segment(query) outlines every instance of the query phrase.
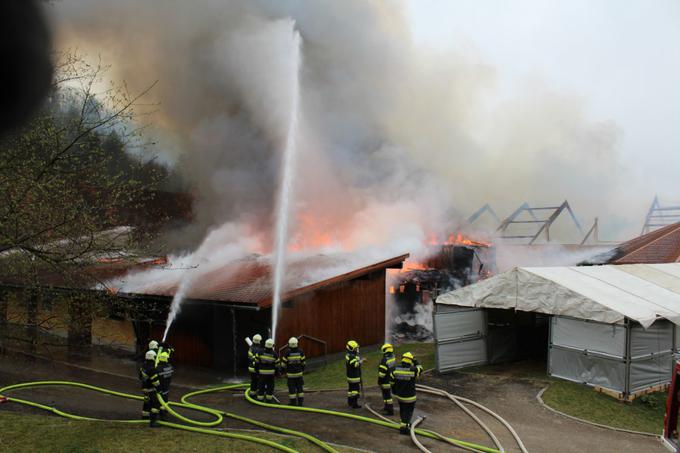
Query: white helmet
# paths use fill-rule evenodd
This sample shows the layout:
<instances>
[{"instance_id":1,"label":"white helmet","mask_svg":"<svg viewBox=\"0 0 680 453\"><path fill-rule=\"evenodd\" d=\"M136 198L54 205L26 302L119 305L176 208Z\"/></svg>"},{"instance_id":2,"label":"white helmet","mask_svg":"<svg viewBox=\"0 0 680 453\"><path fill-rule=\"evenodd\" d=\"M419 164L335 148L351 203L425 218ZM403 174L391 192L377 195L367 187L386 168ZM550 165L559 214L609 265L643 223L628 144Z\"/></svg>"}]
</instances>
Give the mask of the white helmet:
<instances>
[{"instance_id":1,"label":"white helmet","mask_svg":"<svg viewBox=\"0 0 680 453\"><path fill-rule=\"evenodd\" d=\"M255 334L252 339L253 343L258 344L258 346L261 342L262 338L260 334Z\"/></svg>"},{"instance_id":2,"label":"white helmet","mask_svg":"<svg viewBox=\"0 0 680 453\"><path fill-rule=\"evenodd\" d=\"M154 360L155 362L156 356L156 352L152 350L150 350L146 352L145 356L145 360Z\"/></svg>"},{"instance_id":3,"label":"white helmet","mask_svg":"<svg viewBox=\"0 0 680 453\"><path fill-rule=\"evenodd\" d=\"M148 345L148 347L150 350L154 350L158 349L159 345L157 341L155 340L151 340Z\"/></svg>"},{"instance_id":4,"label":"white helmet","mask_svg":"<svg viewBox=\"0 0 680 453\"><path fill-rule=\"evenodd\" d=\"M298 346L298 339L295 337L291 337L288 342L289 347L292 348L297 348Z\"/></svg>"},{"instance_id":5,"label":"white helmet","mask_svg":"<svg viewBox=\"0 0 680 453\"><path fill-rule=\"evenodd\" d=\"M266 348L273 348L274 346L274 340L270 338L266 340L265 345Z\"/></svg>"}]
</instances>

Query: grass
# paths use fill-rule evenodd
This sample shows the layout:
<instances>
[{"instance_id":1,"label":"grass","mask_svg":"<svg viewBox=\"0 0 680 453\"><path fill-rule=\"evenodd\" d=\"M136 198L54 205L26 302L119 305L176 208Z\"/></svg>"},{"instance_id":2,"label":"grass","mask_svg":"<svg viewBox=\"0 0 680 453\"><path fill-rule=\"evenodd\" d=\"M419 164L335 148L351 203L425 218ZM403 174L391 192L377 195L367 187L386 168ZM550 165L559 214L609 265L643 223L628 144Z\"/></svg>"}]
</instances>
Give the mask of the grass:
<instances>
[{"instance_id":1,"label":"grass","mask_svg":"<svg viewBox=\"0 0 680 453\"><path fill-rule=\"evenodd\" d=\"M609 396L596 392L591 387L571 382L559 380L552 383L542 396L545 403L551 407L566 414L593 422L630 430L659 434L663 428L666 396L666 392L657 392L634 399L633 404L620 402Z\"/></svg>"},{"instance_id":2,"label":"grass","mask_svg":"<svg viewBox=\"0 0 680 453\"><path fill-rule=\"evenodd\" d=\"M30 415L0 411L0 451L23 452L49 452L82 453L113 452L218 452L227 451L268 452L274 451L269 447L249 442L196 433L187 432L169 428L150 429L144 425L128 425L116 423L76 421L50 416ZM318 451L318 447L313 446L306 440L266 433L255 433L248 431L239 432L274 441L294 449L305 452Z\"/></svg>"},{"instance_id":3,"label":"grass","mask_svg":"<svg viewBox=\"0 0 680 453\"><path fill-rule=\"evenodd\" d=\"M305 388L310 390L329 389L343 389L347 387L344 356L334 361L330 362L324 367L309 372L305 374ZM401 354L405 352L410 351L424 368L426 370L434 367L434 347L433 343L409 343L395 347L395 353L398 361ZM382 354L379 349L375 351L363 352L359 355L366 359L362 367L364 386L372 386L377 385L377 379L378 367ZM285 388L285 380L277 384L277 388Z\"/></svg>"}]
</instances>

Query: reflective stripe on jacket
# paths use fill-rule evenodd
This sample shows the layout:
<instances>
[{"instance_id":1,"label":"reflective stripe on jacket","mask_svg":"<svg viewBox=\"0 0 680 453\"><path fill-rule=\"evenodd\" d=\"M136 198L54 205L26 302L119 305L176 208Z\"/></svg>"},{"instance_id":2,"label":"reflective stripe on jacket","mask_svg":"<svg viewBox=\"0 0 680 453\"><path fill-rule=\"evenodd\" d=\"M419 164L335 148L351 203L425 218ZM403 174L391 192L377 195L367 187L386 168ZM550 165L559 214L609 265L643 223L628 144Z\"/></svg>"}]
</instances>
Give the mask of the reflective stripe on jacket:
<instances>
[{"instance_id":1,"label":"reflective stripe on jacket","mask_svg":"<svg viewBox=\"0 0 680 453\"><path fill-rule=\"evenodd\" d=\"M395 368L396 364L396 360L394 354L390 352L384 354L379 365L378 372L378 384L382 386L390 386L390 379L389 375L391 371Z\"/></svg>"},{"instance_id":2,"label":"reflective stripe on jacket","mask_svg":"<svg viewBox=\"0 0 680 453\"><path fill-rule=\"evenodd\" d=\"M282 362L285 369L288 377L292 378L297 377L302 377L305 369L305 364L306 358L302 350L298 348L294 348L287 351L282 358Z\"/></svg>"},{"instance_id":3,"label":"reflective stripe on jacket","mask_svg":"<svg viewBox=\"0 0 680 453\"><path fill-rule=\"evenodd\" d=\"M139 368L138 372L138 376L140 380L143 389L158 389L160 385L160 381L157 368L156 367L153 360L145 360L141 367Z\"/></svg>"},{"instance_id":4,"label":"reflective stripe on jacket","mask_svg":"<svg viewBox=\"0 0 680 453\"><path fill-rule=\"evenodd\" d=\"M260 345L252 344L248 351L248 371L251 373L256 373L258 364L257 359L257 355L264 350Z\"/></svg>"},{"instance_id":5,"label":"reflective stripe on jacket","mask_svg":"<svg viewBox=\"0 0 680 453\"><path fill-rule=\"evenodd\" d=\"M277 353L271 349L266 349L266 348L257 354L257 364L258 374L263 375L272 375L276 374L276 369L279 362Z\"/></svg>"},{"instance_id":6,"label":"reflective stripe on jacket","mask_svg":"<svg viewBox=\"0 0 680 453\"><path fill-rule=\"evenodd\" d=\"M356 383L360 382L361 378L361 359L356 353L352 352L348 352L345 357L346 361L346 373L347 381L351 383Z\"/></svg>"},{"instance_id":7,"label":"reflective stripe on jacket","mask_svg":"<svg viewBox=\"0 0 680 453\"><path fill-rule=\"evenodd\" d=\"M392 390L394 398L403 402L416 402L416 381L422 372L422 368L416 361L412 364L401 362L390 374L390 380L392 384Z\"/></svg>"}]
</instances>

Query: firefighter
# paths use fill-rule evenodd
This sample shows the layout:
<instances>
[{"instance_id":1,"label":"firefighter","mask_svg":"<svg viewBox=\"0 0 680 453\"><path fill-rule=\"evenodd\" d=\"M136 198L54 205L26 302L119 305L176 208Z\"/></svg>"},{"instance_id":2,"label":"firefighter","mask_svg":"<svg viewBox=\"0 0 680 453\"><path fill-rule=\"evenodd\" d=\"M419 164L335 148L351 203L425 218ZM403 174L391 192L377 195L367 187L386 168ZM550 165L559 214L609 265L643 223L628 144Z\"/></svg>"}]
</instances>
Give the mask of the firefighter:
<instances>
[{"instance_id":1,"label":"firefighter","mask_svg":"<svg viewBox=\"0 0 680 453\"><path fill-rule=\"evenodd\" d=\"M401 363L394 368L390 374L390 380L392 383L392 391L395 399L399 402L400 418L400 434L409 434L411 425L411 420L415 408L416 398L416 381L422 372L422 368L414 358L413 354L406 352L402 356Z\"/></svg>"},{"instance_id":2,"label":"firefighter","mask_svg":"<svg viewBox=\"0 0 680 453\"><path fill-rule=\"evenodd\" d=\"M154 428L159 426L157 422L160 404L157 397L157 393L160 388L160 379L155 364L156 354L152 349L146 352L144 362L138 371L138 376L141 383L144 400L142 418L150 420L150 427Z\"/></svg>"},{"instance_id":3,"label":"firefighter","mask_svg":"<svg viewBox=\"0 0 680 453\"><path fill-rule=\"evenodd\" d=\"M348 384L348 406L352 408L358 408L362 407L358 403L361 387L361 367L363 360L359 355L359 344L353 340L349 340L346 345L346 376Z\"/></svg>"},{"instance_id":4,"label":"firefighter","mask_svg":"<svg viewBox=\"0 0 680 453\"><path fill-rule=\"evenodd\" d=\"M304 384L303 375L305 367L305 362L306 358L303 351L299 347L298 339L295 337L291 337L288 342L288 349L282 358L282 364L283 368L287 374L287 380L289 395L290 405L303 406L304 398L304 392L303 388Z\"/></svg>"},{"instance_id":5,"label":"firefighter","mask_svg":"<svg viewBox=\"0 0 680 453\"><path fill-rule=\"evenodd\" d=\"M256 397L258 390L258 373L257 364L258 366L257 355L263 350L261 343L262 338L260 334L255 334L252 339L252 343L248 351L248 370L250 374L251 379L250 390L249 392L252 397Z\"/></svg>"},{"instance_id":6,"label":"firefighter","mask_svg":"<svg viewBox=\"0 0 680 453\"><path fill-rule=\"evenodd\" d=\"M393 401L391 391L390 372L396 367L396 361L393 350L393 346L387 342L381 348L383 355L378 368L378 384L381 388L384 404L383 413L387 415L394 415Z\"/></svg>"},{"instance_id":7,"label":"firefighter","mask_svg":"<svg viewBox=\"0 0 680 453\"><path fill-rule=\"evenodd\" d=\"M258 390L257 399L261 401L266 400L267 403L272 403L275 383L275 377L277 368L279 363L277 354L274 350L274 340L270 338L266 340L264 349L258 353L257 358L258 380Z\"/></svg>"},{"instance_id":8,"label":"firefighter","mask_svg":"<svg viewBox=\"0 0 680 453\"><path fill-rule=\"evenodd\" d=\"M164 350L157 355L158 364L157 368L160 384L160 394L163 400L167 403L169 403L169 392L172 376L174 372L174 368L169 362L170 356L170 352ZM167 419L167 412L165 408L161 406L160 409L160 416L161 420L166 421Z\"/></svg>"}]
</instances>

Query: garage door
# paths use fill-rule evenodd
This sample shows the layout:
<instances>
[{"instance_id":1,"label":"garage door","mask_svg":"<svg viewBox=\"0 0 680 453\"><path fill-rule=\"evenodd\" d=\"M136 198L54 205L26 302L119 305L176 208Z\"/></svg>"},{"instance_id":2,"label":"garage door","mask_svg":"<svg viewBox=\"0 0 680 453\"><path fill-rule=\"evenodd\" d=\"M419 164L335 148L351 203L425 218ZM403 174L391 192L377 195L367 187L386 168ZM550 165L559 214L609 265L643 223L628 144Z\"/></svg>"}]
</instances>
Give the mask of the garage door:
<instances>
[{"instance_id":1,"label":"garage door","mask_svg":"<svg viewBox=\"0 0 680 453\"><path fill-rule=\"evenodd\" d=\"M439 304L435 304L434 325L435 346L437 367L439 373L470 366L485 364L487 360L486 339L486 321L483 309L465 308Z\"/></svg>"}]
</instances>

